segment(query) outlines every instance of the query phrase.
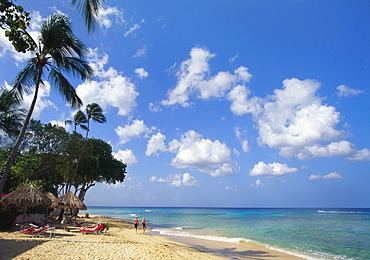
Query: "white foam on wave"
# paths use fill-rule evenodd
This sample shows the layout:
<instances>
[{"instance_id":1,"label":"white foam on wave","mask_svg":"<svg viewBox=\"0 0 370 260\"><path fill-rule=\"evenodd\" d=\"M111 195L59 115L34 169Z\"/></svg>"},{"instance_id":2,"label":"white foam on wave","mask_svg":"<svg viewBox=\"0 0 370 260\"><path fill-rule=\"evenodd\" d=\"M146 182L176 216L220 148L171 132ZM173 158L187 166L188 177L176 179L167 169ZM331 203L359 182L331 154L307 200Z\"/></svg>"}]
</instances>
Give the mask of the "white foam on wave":
<instances>
[{"instance_id":1,"label":"white foam on wave","mask_svg":"<svg viewBox=\"0 0 370 260\"><path fill-rule=\"evenodd\" d=\"M175 236L190 237L202 239L217 241L224 242L236 243L239 242L246 242L250 243L254 241L243 238L231 238L218 236L206 235L198 235L183 231L176 231L179 230L183 230L183 228L174 228L177 230L165 229L154 229L151 231L158 232L162 235Z\"/></svg>"},{"instance_id":2,"label":"white foam on wave","mask_svg":"<svg viewBox=\"0 0 370 260\"><path fill-rule=\"evenodd\" d=\"M324 259L321 257L315 257L306 255L302 253L290 251L285 249L280 248L271 246L266 244L260 243L256 241L245 238L234 237L234 238L225 237L208 235L199 235L191 233L184 231L177 231L179 230L183 230L180 228L174 228L177 230L169 229L153 229L152 232L157 232L162 235L172 236L189 237L208 240L215 241L233 243L247 243L256 245L264 247L268 249L295 256L310 260L317 260Z\"/></svg>"},{"instance_id":3,"label":"white foam on wave","mask_svg":"<svg viewBox=\"0 0 370 260\"><path fill-rule=\"evenodd\" d=\"M363 212L351 211L342 211L338 210L340 211L330 210L319 210L316 212L323 213L339 214L367 214Z\"/></svg>"}]
</instances>

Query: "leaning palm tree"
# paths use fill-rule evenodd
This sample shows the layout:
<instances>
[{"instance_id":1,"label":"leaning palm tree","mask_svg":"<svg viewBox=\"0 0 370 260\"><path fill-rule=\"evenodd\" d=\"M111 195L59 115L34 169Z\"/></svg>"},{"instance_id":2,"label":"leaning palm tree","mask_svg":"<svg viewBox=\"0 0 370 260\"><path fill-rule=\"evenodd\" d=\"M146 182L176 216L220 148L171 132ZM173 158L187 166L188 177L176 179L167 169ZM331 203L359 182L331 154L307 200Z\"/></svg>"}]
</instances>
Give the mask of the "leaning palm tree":
<instances>
[{"instance_id":1,"label":"leaning palm tree","mask_svg":"<svg viewBox=\"0 0 370 260\"><path fill-rule=\"evenodd\" d=\"M13 92L3 89L0 92L0 130L4 131L9 137L17 137L21 128L24 117L26 110L18 108L19 104L19 100L16 99Z\"/></svg>"},{"instance_id":2,"label":"leaning palm tree","mask_svg":"<svg viewBox=\"0 0 370 260\"><path fill-rule=\"evenodd\" d=\"M22 100L23 92L29 92L33 87L34 91L34 96L21 130L5 166L0 183L0 193L1 193L16 157L21 143L23 140L35 106L38 95L39 89L43 84L43 77L47 72L49 81L51 86L57 89L66 100L73 108L77 108L82 105L82 101L77 95L74 88L64 76L62 72L69 72L76 76L78 76L83 80L90 79L93 75L93 69L82 59L84 53L85 47L75 36L72 31L69 18L63 14L59 13L51 16L42 24L37 44L34 40L35 54L27 63L25 67L16 77L12 83L13 90L18 100Z\"/></svg>"}]
</instances>

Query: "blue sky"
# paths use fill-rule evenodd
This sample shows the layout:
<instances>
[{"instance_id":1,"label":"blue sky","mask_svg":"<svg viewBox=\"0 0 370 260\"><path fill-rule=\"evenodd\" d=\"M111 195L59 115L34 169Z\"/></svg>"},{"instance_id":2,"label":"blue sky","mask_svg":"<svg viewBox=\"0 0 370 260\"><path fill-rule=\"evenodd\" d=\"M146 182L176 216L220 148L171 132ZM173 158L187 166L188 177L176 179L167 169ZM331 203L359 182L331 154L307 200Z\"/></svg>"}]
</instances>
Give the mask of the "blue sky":
<instances>
[{"instance_id":1,"label":"blue sky","mask_svg":"<svg viewBox=\"0 0 370 260\"><path fill-rule=\"evenodd\" d=\"M237 0L189 1L144 1L140 0L114 1L108 0L100 15L100 26L93 35L87 35L80 15L70 8L68 1L19 1L32 15L32 27L34 37L43 18L57 11L65 13L71 18L74 32L88 47L87 59L97 75L88 83L71 79L85 105L95 102L103 107L108 123L92 125L90 135L110 143L113 148L114 156L128 164L126 181L115 185L98 184L88 191L85 202L88 206L199 206L248 207L370 207L370 122L369 82L370 3L365 0L322 1L314 0L241 1ZM61 125L75 113L46 82L33 118ZM0 84L6 88L23 65L27 55L16 54L1 32L0 39ZM23 105L28 108L30 100L27 96Z\"/></svg>"}]
</instances>

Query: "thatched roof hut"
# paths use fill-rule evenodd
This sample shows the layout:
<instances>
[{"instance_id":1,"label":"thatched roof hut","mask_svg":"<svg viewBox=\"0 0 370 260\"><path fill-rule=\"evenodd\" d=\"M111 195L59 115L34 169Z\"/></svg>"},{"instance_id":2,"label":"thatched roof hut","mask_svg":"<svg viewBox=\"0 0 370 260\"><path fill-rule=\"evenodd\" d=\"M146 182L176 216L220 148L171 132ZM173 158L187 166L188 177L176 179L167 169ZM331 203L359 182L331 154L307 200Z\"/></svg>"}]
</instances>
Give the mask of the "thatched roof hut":
<instances>
[{"instance_id":1,"label":"thatched roof hut","mask_svg":"<svg viewBox=\"0 0 370 260\"><path fill-rule=\"evenodd\" d=\"M13 204L18 207L21 208L44 206L50 207L52 203L51 199L39 190L38 189L34 187L32 183L30 183L14 191L2 198L0 202L5 206Z\"/></svg>"},{"instance_id":2,"label":"thatched roof hut","mask_svg":"<svg viewBox=\"0 0 370 260\"><path fill-rule=\"evenodd\" d=\"M76 196L71 192L69 192L54 200L51 207L54 208L60 208L76 210L77 209L86 210L87 208L85 204Z\"/></svg>"}]
</instances>

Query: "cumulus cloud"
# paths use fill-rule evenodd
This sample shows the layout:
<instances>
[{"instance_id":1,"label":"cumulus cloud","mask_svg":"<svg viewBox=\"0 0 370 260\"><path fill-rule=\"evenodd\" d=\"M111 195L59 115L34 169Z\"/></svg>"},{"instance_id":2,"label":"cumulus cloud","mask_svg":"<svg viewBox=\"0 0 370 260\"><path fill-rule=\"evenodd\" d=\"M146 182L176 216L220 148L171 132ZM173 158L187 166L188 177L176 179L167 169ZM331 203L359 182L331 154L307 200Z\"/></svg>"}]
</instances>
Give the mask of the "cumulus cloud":
<instances>
[{"instance_id":1,"label":"cumulus cloud","mask_svg":"<svg viewBox=\"0 0 370 260\"><path fill-rule=\"evenodd\" d=\"M133 154L132 150L128 149L124 150L118 150L117 152L113 152L113 154L114 158L121 161L129 166L132 166L138 163L137 157Z\"/></svg>"},{"instance_id":2,"label":"cumulus cloud","mask_svg":"<svg viewBox=\"0 0 370 260\"><path fill-rule=\"evenodd\" d=\"M245 133L241 131L239 127L235 127L234 130L237 138L240 142L242 146L242 150L247 153L248 152L250 151L249 141L243 138L243 136Z\"/></svg>"},{"instance_id":3,"label":"cumulus cloud","mask_svg":"<svg viewBox=\"0 0 370 260\"><path fill-rule=\"evenodd\" d=\"M162 111L162 110L161 106L156 103L151 103L153 102L149 103L148 108L151 112L156 113Z\"/></svg>"},{"instance_id":4,"label":"cumulus cloud","mask_svg":"<svg viewBox=\"0 0 370 260\"><path fill-rule=\"evenodd\" d=\"M266 144L270 147L280 149L280 154L285 157L291 157L310 146L321 145L326 142L337 140L343 137L343 132L337 129L336 127L340 119L340 114L334 107L323 104L321 98L315 94L320 85L318 82L311 80L299 80L294 78L283 81L283 88L275 90L273 95L264 101L263 108L263 113L254 116L258 125L259 135L259 143Z\"/></svg>"},{"instance_id":5,"label":"cumulus cloud","mask_svg":"<svg viewBox=\"0 0 370 260\"><path fill-rule=\"evenodd\" d=\"M146 72L144 68L139 68L135 69L135 71L136 75L140 78L145 78L149 76L149 73L147 71Z\"/></svg>"},{"instance_id":6,"label":"cumulus cloud","mask_svg":"<svg viewBox=\"0 0 370 260\"><path fill-rule=\"evenodd\" d=\"M264 183L259 179L258 178L254 184L251 184L252 189L253 188L256 187L257 188L261 188L265 186L266 185L268 184Z\"/></svg>"},{"instance_id":7,"label":"cumulus cloud","mask_svg":"<svg viewBox=\"0 0 370 260\"><path fill-rule=\"evenodd\" d=\"M353 146L350 142L343 140L345 141L336 142L332 142L326 146L316 145L308 146L303 149L297 156L298 159L311 159L319 157L326 157L341 156L345 156L350 155L353 151L352 146Z\"/></svg>"},{"instance_id":8,"label":"cumulus cloud","mask_svg":"<svg viewBox=\"0 0 370 260\"><path fill-rule=\"evenodd\" d=\"M364 93L364 91L362 90L358 90L352 89L344 85L341 85L337 87L338 92L337 93L338 96L341 97L348 97L358 95Z\"/></svg>"},{"instance_id":9,"label":"cumulus cloud","mask_svg":"<svg viewBox=\"0 0 370 260\"><path fill-rule=\"evenodd\" d=\"M149 182L168 183L169 183L169 186L177 187L194 186L200 185L198 184L201 183L188 173L183 173L185 174L178 174L170 175L166 178L157 178L156 176L152 176L149 180Z\"/></svg>"},{"instance_id":10,"label":"cumulus cloud","mask_svg":"<svg viewBox=\"0 0 370 260\"><path fill-rule=\"evenodd\" d=\"M230 156L231 152L227 145L218 140L212 141L209 139L203 139L201 134L191 130L183 135L180 140L175 139L169 143L169 151L177 154L172 160L171 165L177 168L194 168L202 172L204 172L214 177L228 175L232 174L234 168L230 161Z\"/></svg>"},{"instance_id":11,"label":"cumulus cloud","mask_svg":"<svg viewBox=\"0 0 370 260\"><path fill-rule=\"evenodd\" d=\"M137 106L136 99L139 94L136 90L136 88L129 78L122 75L112 67L105 71L104 67L108 62L108 54L99 54L98 49L88 49L88 58L90 65L93 69L98 80L93 80L85 82L77 87L76 91L79 97L83 100L84 104L97 103L105 110L110 107L118 108L118 115L126 116Z\"/></svg>"},{"instance_id":12,"label":"cumulus cloud","mask_svg":"<svg viewBox=\"0 0 370 260\"><path fill-rule=\"evenodd\" d=\"M246 114L250 113L254 115L258 115L262 111L261 102L262 104L262 99L257 97L248 98L250 92L245 86L241 85L236 85L227 95L227 99L232 102L231 103L230 108L233 113L240 116Z\"/></svg>"},{"instance_id":13,"label":"cumulus cloud","mask_svg":"<svg viewBox=\"0 0 370 260\"><path fill-rule=\"evenodd\" d=\"M288 164L283 164L275 162L276 163L271 163L267 164L261 161L260 162L256 164L250 172L249 175L252 176L257 176L274 177L283 176L287 174L296 172L299 170L296 168L291 168L286 165Z\"/></svg>"},{"instance_id":14,"label":"cumulus cloud","mask_svg":"<svg viewBox=\"0 0 370 260\"><path fill-rule=\"evenodd\" d=\"M350 157L348 157L349 160L361 162L366 161L370 161L370 150L368 149L363 149L361 150L355 151L353 155Z\"/></svg>"},{"instance_id":15,"label":"cumulus cloud","mask_svg":"<svg viewBox=\"0 0 370 260\"><path fill-rule=\"evenodd\" d=\"M334 179L338 179L342 178L342 176L336 172L331 172L333 173L330 173L326 175L322 176L323 175L315 175L313 174L309 176L309 180L325 180Z\"/></svg>"},{"instance_id":16,"label":"cumulus cloud","mask_svg":"<svg viewBox=\"0 0 370 260\"><path fill-rule=\"evenodd\" d=\"M221 71L212 77L210 75L209 60L215 56L215 54L210 53L207 49L195 47L190 52L190 59L182 62L180 66L180 69L177 73L178 80L176 86L167 93L167 99L161 101L162 105L168 106L178 104L184 107L190 106L189 97L193 94L197 95L197 98L204 99L224 97L226 92L234 85L238 82L249 82L251 75L246 67L238 67L233 73Z\"/></svg>"},{"instance_id":17,"label":"cumulus cloud","mask_svg":"<svg viewBox=\"0 0 370 260\"><path fill-rule=\"evenodd\" d=\"M153 135L152 136L149 140L147 146L147 148L145 153L147 156L154 155L158 155L158 151L166 151L167 149L165 144L164 141L166 138L167 137L159 132L157 134Z\"/></svg>"},{"instance_id":18,"label":"cumulus cloud","mask_svg":"<svg viewBox=\"0 0 370 260\"><path fill-rule=\"evenodd\" d=\"M149 128L149 127L145 125L143 120L133 120L132 124L128 124L123 127L122 126L118 126L115 130L115 131L118 136L120 140L120 144L123 144L129 141L131 138L136 137L140 137L143 135L149 134L156 128Z\"/></svg>"}]
</instances>

